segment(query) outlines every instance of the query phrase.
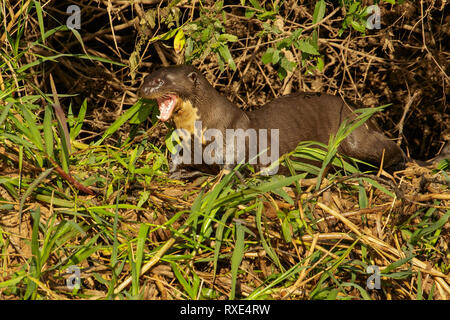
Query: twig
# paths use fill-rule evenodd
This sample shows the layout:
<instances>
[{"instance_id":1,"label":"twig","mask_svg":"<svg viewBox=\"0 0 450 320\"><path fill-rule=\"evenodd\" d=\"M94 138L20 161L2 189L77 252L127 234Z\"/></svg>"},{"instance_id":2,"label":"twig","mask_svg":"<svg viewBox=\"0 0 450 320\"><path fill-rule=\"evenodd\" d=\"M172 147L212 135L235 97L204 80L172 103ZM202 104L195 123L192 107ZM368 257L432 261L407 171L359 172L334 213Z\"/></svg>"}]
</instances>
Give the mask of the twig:
<instances>
[{"instance_id":1,"label":"twig","mask_svg":"<svg viewBox=\"0 0 450 320\"><path fill-rule=\"evenodd\" d=\"M64 179L81 191L90 195L94 195L96 194L94 191L78 182L74 177L64 171L56 162L56 161L49 157L45 157L52 163L56 172Z\"/></svg>"},{"instance_id":2,"label":"twig","mask_svg":"<svg viewBox=\"0 0 450 320\"><path fill-rule=\"evenodd\" d=\"M421 90L416 90L411 98L411 96L408 96L408 100L403 111L402 117L401 118L397 126L399 132L398 135L398 139L397 143L400 147L403 137L403 128L405 119L408 112L412 104L419 94L421 94Z\"/></svg>"},{"instance_id":3,"label":"twig","mask_svg":"<svg viewBox=\"0 0 450 320\"><path fill-rule=\"evenodd\" d=\"M39 184L53 171L53 168L50 168L40 174L38 178L31 183L26 191L23 195L20 202L19 209L19 234L21 231L21 227L22 217L23 207L26 200L26 199Z\"/></svg>"},{"instance_id":4,"label":"twig","mask_svg":"<svg viewBox=\"0 0 450 320\"><path fill-rule=\"evenodd\" d=\"M165 253L165 252L171 248L171 247L175 242L175 238L171 238L162 246L152 259L148 262L142 267L140 275L143 275L155 265ZM114 290L114 294L118 294L119 293L129 285L132 281L132 276L130 276L125 280Z\"/></svg>"}]
</instances>

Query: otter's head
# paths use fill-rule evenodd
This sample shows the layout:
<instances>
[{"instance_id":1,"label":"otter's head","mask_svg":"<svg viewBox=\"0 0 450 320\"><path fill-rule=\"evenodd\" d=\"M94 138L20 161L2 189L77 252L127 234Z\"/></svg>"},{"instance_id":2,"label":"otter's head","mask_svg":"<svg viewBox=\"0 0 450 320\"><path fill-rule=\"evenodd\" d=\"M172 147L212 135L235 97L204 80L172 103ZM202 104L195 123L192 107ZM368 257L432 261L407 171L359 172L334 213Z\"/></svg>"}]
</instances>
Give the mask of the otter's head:
<instances>
[{"instance_id":1,"label":"otter's head","mask_svg":"<svg viewBox=\"0 0 450 320\"><path fill-rule=\"evenodd\" d=\"M159 119L162 121L166 121L170 119L174 113L176 114L184 112L187 104L192 106L193 101L191 101L198 89L199 75L197 69L192 66L183 65L179 66L164 67L155 71L146 77L140 90L141 96L147 99L155 99L158 103L160 114Z\"/></svg>"}]
</instances>

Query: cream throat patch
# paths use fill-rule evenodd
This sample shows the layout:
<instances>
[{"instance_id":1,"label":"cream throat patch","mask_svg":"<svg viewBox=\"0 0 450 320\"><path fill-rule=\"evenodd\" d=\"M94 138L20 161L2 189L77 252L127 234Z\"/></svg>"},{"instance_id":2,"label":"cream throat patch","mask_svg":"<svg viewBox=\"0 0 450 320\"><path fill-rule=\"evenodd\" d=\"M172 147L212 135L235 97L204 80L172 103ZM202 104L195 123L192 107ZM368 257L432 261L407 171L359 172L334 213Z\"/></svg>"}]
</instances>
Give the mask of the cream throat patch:
<instances>
[{"instance_id":1,"label":"cream throat patch","mask_svg":"<svg viewBox=\"0 0 450 320\"><path fill-rule=\"evenodd\" d=\"M195 121L202 121L199 115L198 108L194 107L189 100L185 100L179 99L175 108L175 113L173 117L175 125L177 129L182 129L186 130L189 134L194 135L195 133ZM202 126L202 139L201 137L202 145L206 143L204 136L203 137L204 132L207 128Z\"/></svg>"}]
</instances>

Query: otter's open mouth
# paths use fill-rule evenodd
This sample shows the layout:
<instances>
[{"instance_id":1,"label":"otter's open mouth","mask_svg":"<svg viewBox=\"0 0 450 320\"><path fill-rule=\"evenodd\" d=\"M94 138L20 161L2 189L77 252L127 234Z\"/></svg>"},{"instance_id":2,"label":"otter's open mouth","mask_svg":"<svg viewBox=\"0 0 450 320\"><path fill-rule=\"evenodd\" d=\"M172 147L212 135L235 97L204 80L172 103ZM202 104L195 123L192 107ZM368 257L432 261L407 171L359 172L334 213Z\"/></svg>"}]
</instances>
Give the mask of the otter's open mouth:
<instances>
[{"instance_id":1,"label":"otter's open mouth","mask_svg":"<svg viewBox=\"0 0 450 320\"><path fill-rule=\"evenodd\" d=\"M176 106L177 102L177 96L172 94L167 94L165 95L160 97L156 99L159 107L160 115L156 117L158 117L162 122L169 120Z\"/></svg>"}]
</instances>

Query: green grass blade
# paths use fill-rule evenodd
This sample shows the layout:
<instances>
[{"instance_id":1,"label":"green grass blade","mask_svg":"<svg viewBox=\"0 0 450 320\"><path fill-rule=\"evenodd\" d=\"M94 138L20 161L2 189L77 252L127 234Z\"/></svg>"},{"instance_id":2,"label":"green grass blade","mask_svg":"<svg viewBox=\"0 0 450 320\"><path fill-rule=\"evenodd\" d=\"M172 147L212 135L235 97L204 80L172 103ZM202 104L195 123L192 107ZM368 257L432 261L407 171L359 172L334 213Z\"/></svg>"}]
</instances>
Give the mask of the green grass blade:
<instances>
[{"instance_id":1,"label":"green grass blade","mask_svg":"<svg viewBox=\"0 0 450 320\"><path fill-rule=\"evenodd\" d=\"M388 265L387 267L380 271L380 273L385 275L408 262L414 258L414 255L410 254L406 257L398 260Z\"/></svg>"},{"instance_id":2,"label":"green grass blade","mask_svg":"<svg viewBox=\"0 0 450 320\"><path fill-rule=\"evenodd\" d=\"M40 132L36 124L36 121L31 113L27 107L23 106L21 109L25 120L28 126L29 130L30 136L28 136L28 139L32 141L40 151L44 150L41 137Z\"/></svg>"},{"instance_id":3,"label":"green grass blade","mask_svg":"<svg viewBox=\"0 0 450 320\"><path fill-rule=\"evenodd\" d=\"M110 297L114 292L115 285L121 268L119 265L118 254L119 249L118 232L118 227L119 213L118 206L120 197L122 190L120 184L120 180L118 180L117 192L116 197L116 206L114 214L114 219L112 231L113 242L111 256L110 260L110 264L112 271L112 278L108 290L108 297Z\"/></svg>"},{"instance_id":4,"label":"green grass blade","mask_svg":"<svg viewBox=\"0 0 450 320\"><path fill-rule=\"evenodd\" d=\"M1 282L0 283L0 289L6 288L10 288L22 281L26 276L26 274L20 274L22 275L18 275L8 280Z\"/></svg>"},{"instance_id":5,"label":"green grass blade","mask_svg":"<svg viewBox=\"0 0 450 320\"><path fill-rule=\"evenodd\" d=\"M417 291L416 300L423 300L423 290L422 279L422 275L420 270L418 270L417 277Z\"/></svg>"},{"instance_id":6,"label":"green grass blade","mask_svg":"<svg viewBox=\"0 0 450 320\"><path fill-rule=\"evenodd\" d=\"M39 233L40 213L40 209L38 206L35 210L31 210L31 214L33 218L32 236L31 243L31 247L32 255L29 272L29 276L38 279L40 278L41 262L41 257L39 247ZM36 299L37 293L37 284L29 279L28 278L26 291L24 297L26 299Z\"/></svg>"},{"instance_id":7,"label":"green grass blade","mask_svg":"<svg viewBox=\"0 0 450 320\"><path fill-rule=\"evenodd\" d=\"M238 221L235 224L236 236L235 247L232 255L231 262L231 270L232 280L230 296L230 300L234 300L235 298L237 279L239 267L244 256L244 240L245 230L243 225Z\"/></svg>"},{"instance_id":8,"label":"green grass blade","mask_svg":"<svg viewBox=\"0 0 450 320\"><path fill-rule=\"evenodd\" d=\"M23 207L28 196L30 196L34 189L53 171L53 168L49 168L44 172L39 175L39 177L32 182L22 197L20 202L19 209L19 231L21 228L21 223L22 217Z\"/></svg>"},{"instance_id":9,"label":"green grass blade","mask_svg":"<svg viewBox=\"0 0 450 320\"><path fill-rule=\"evenodd\" d=\"M35 6L38 19L38 21L40 32L42 43L45 43L45 37L44 39L45 30L44 25L43 14L41 6L39 1L33 1L34 5Z\"/></svg>"},{"instance_id":10,"label":"green grass blade","mask_svg":"<svg viewBox=\"0 0 450 320\"><path fill-rule=\"evenodd\" d=\"M370 184L377 189L381 191L387 195L393 198L396 198L395 194L390 191L383 186L381 185L376 181L369 178L363 177L364 178L360 178Z\"/></svg>"},{"instance_id":11,"label":"green grass blade","mask_svg":"<svg viewBox=\"0 0 450 320\"><path fill-rule=\"evenodd\" d=\"M15 135L7 133L2 133L3 137L4 137L10 140L14 143L24 147L32 150L36 150L37 148L35 145L24 139Z\"/></svg>"},{"instance_id":12,"label":"green grass blade","mask_svg":"<svg viewBox=\"0 0 450 320\"><path fill-rule=\"evenodd\" d=\"M235 212L235 208L230 208L232 209L228 209L222 217L218 225L216 232L216 239L214 248L213 269L213 281L215 280L220 249L223 239L223 232L226 225L226 222L231 215Z\"/></svg>"},{"instance_id":13,"label":"green grass blade","mask_svg":"<svg viewBox=\"0 0 450 320\"><path fill-rule=\"evenodd\" d=\"M87 242L82 244L82 245L79 250L78 250L69 258L67 263L64 267L63 269L65 269L71 265L78 265L84 261L95 252L102 249L100 246L94 246L101 234L97 233Z\"/></svg>"},{"instance_id":14,"label":"green grass blade","mask_svg":"<svg viewBox=\"0 0 450 320\"><path fill-rule=\"evenodd\" d=\"M141 103L136 103L121 116L107 129L99 140L94 143L95 147L96 146L100 145L103 141L114 133L140 109Z\"/></svg>"},{"instance_id":15,"label":"green grass blade","mask_svg":"<svg viewBox=\"0 0 450 320\"><path fill-rule=\"evenodd\" d=\"M132 274L132 292L133 296L137 297L140 291L139 284L140 274L143 261L144 254L145 244L150 227L149 225L145 224L141 224L139 230L137 241L137 245L135 258L134 265L134 271ZM130 262L134 262L131 260L130 258Z\"/></svg>"},{"instance_id":16,"label":"green grass blade","mask_svg":"<svg viewBox=\"0 0 450 320\"><path fill-rule=\"evenodd\" d=\"M171 265L173 272L177 279L180 283L184 289L188 294L191 299L195 299L196 297L195 291L193 289L186 280L182 273L176 264L172 262Z\"/></svg>"},{"instance_id":17,"label":"green grass blade","mask_svg":"<svg viewBox=\"0 0 450 320\"><path fill-rule=\"evenodd\" d=\"M75 140L76 138L79 134L82 128L86 114L87 108L87 99L85 99L80 107L80 109L78 115L74 124L71 128L70 130L70 134L71 140Z\"/></svg>"},{"instance_id":18,"label":"green grass blade","mask_svg":"<svg viewBox=\"0 0 450 320\"><path fill-rule=\"evenodd\" d=\"M10 101L4 108L0 115L0 128L3 124L3 123L8 115L10 109L12 105L12 104ZM0 99L1 101L1 97Z\"/></svg>"},{"instance_id":19,"label":"green grass blade","mask_svg":"<svg viewBox=\"0 0 450 320\"><path fill-rule=\"evenodd\" d=\"M259 199L258 204L256 211L256 224L259 235L260 238L264 249L271 259L275 262L279 269L283 272L285 272L285 271L278 257L271 246L270 245L265 238L262 228L262 214L263 204L261 200L260 201Z\"/></svg>"},{"instance_id":20,"label":"green grass blade","mask_svg":"<svg viewBox=\"0 0 450 320\"><path fill-rule=\"evenodd\" d=\"M447 211L439 220L432 224L428 227L421 229L416 233L412 236L409 242L412 244L415 244L421 238L429 234L434 232L439 229L443 228L445 224L446 224L450 217L450 210L447 210Z\"/></svg>"},{"instance_id":21,"label":"green grass blade","mask_svg":"<svg viewBox=\"0 0 450 320\"><path fill-rule=\"evenodd\" d=\"M274 179L266 183L264 183L258 186L252 187L256 190L262 193L266 192L270 192L274 190L276 190L289 185L297 181L305 175L302 174L288 177L282 177L279 179Z\"/></svg>"},{"instance_id":22,"label":"green grass blade","mask_svg":"<svg viewBox=\"0 0 450 320\"><path fill-rule=\"evenodd\" d=\"M368 200L366 192L364 187L361 182L358 185L358 195L359 205L360 209L364 209L368 207Z\"/></svg>"},{"instance_id":23,"label":"green grass blade","mask_svg":"<svg viewBox=\"0 0 450 320\"><path fill-rule=\"evenodd\" d=\"M372 300L369 293L363 288L360 286L354 283L345 282L341 284L343 285L341 286L349 287L353 287L357 289L360 293L362 298L365 300Z\"/></svg>"},{"instance_id":24,"label":"green grass blade","mask_svg":"<svg viewBox=\"0 0 450 320\"><path fill-rule=\"evenodd\" d=\"M54 159L54 143L52 125L52 110L49 105L45 105L45 109L43 126L45 149L47 154L50 158Z\"/></svg>"},{"instance_id":25,"label":"green grass blade","mask_svg":"<svg viewBox=\"0 0 450 320\"><path fill-rule=\"evenodd\" d=\"M249 295L246 299L247 300L254 300L258 299L262 296L263 296L273 287L284 281L289 278L293 277L302 270L306 268L306 266L302 266L303 262L304 264L304 259L298 263L290 268L290 269L280 275L276 275L278 276L272 282L267 285L263 284Z\"/></svg>"}]
</instances>

